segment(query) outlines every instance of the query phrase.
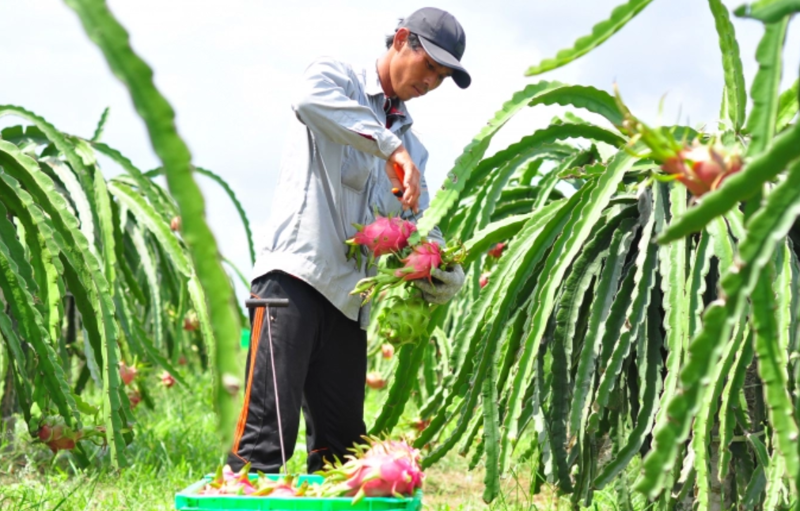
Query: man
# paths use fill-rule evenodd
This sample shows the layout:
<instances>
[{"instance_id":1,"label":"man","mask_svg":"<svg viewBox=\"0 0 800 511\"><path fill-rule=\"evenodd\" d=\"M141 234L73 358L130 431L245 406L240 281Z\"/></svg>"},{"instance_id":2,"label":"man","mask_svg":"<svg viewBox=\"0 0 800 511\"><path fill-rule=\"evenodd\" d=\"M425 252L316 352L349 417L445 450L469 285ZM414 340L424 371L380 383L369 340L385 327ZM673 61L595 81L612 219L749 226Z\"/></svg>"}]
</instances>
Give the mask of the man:
<instances>
[{"instance_id":1,"label":"man","mask_svg":"<svg viewBox=\"0 0 800 511\"><path fill-rule=\"evenodd\" d=\"M324 459L342 458L366 431L362 413L365 389L368 309L360 306L360 297L348 294L366 273L346 258L345 240L356 234L354 224L370 224L375 209L383 216L391 213L412 216L428 207L429 197L422 174L428 153L410 129L412 121L405 102L431 92L450 76L461 89L470 85L470 76L460 64L466 42L462 27L451 14L434 8L422 8L401 21L393 36L387 38L387 53L364 69L329 58L319 58L305 72L293 107L297 120L289 133L267 233L256 260L251 291L255 298L289 298L289 308L271 309L268 319L263 308L251 314L252 339L247 359L245 397L228 462L235 471L250 461L252 469L274 474L291 457L298 430L301 406L306 420L309 473L321 469ZM417 282L428 302L445 303L463 285L464 273L459 266L450 272L434 270L435 283ZM273 375L268 336L272 337L275 371ZM404 182L399 181L394 166L404 169ZM392 187L403 191L400 200L393 195ZM437 229L429 236L443 244Z\"/></svg>"}]
</instances>

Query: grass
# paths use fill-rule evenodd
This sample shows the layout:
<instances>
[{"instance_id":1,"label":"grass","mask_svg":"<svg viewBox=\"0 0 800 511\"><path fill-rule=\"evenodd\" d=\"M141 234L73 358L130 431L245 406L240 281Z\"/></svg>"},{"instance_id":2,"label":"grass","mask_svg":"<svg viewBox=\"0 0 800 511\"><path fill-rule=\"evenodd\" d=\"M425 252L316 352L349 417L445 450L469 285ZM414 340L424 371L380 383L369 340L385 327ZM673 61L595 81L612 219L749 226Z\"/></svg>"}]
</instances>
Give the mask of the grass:
<instances>
[{"instance_id":1,"label":"grass","mask_svg":"<svg viewBox=\"0 0 800 511\"><path fill-rule=\"evenodd\" d=\"M136 410L135 439L126 452L131 465L120 471L115 470L99 455L89 470L77 470L69 453L62 451L55 456L42 444L32 441L23 422L18 420L14 430L1 432L0 456L0 509L7 511L173 510L174 494L216 467L219 461L214 416L206 377L200 376L189 382L192 388L154 386L152 393L155 404L152 410L141 404ZM433 511L514 510L546 510L569 509L568 502L558 499L550 490L531 498L528 493L525 466L503 481L503 495L489 506L483 503L483 471L479 466L473 471L468 471L468 461L454 452L426 471L424 508ZM305 467L305 446L299 443L295 454L289 462L290 471L303 472ZM369 391L366 406L368 421L380 408L381 392ZM593 509L615 509L616 506L601 506ZM301 430L300 441L305 438Z\"/></svg>"}]
</instances>

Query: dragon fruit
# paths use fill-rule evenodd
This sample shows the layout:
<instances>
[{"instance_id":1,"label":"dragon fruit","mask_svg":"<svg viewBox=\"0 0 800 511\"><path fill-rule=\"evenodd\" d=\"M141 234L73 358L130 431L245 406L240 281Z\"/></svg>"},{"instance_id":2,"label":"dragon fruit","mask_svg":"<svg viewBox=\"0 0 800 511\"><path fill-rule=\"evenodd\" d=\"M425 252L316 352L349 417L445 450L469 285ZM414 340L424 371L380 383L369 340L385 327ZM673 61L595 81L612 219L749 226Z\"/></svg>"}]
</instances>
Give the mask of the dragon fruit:
<instances>
[{"instance_id":1,"label":"dragon fruit","mask_svg":"<svg viewBox=\"0 0 800 511\"><path fill-rule=\"evenodd\" d=\"M135 366L128 366L123 362L119 362L119 374L121 379L125 385L128 385L134 380L138 373L138 371Z\"/></svg>"},{"instance_id":2,"label":"dragon fruit","mask_svg":"<svg viewBox=\"0 0 800 511\"><path fill-rule=\"evenodd\" d=\"M256 489L249 477L250 463L247 463L238 473L233 471L229 465L222 466L218 467L214 479L205 485L198 493L202 495L251 495L256 493Z\"/></svg>"},{"instance_id":3,"label":"dragon fruit","mask_svg":"<svg viewBox=\"0 0 800 511\"><path fill-rule=\"evenodd\" d=\"M345 464L327 465L322 473L326 482L312 490L314 495L330 497L351 496L353 505L366 496L376 497L387 496L401 497L412 495L417 488L421 488L424 476L419 465L419 452L403 441L398 441L369 439L370 444L367 449L362 448L356 449L356 456L348 456L349 460Z\"/></svg>"},{"instance_id":4,"label":"dragon fruit","mask_svg":"<svg viewBox=\"0 0 800 511\"><path fill-rule=\"evenodd\" d=\"M427 342L430 338L428 334L428 325L430 320L431 306L418 296L403 300L398 297L392 296L377 316L377 322L380 336L396 347L406 344L415 344L419 342Z\"/></svg>"},{"instance_id":5,"label":"dragon fruit","mask_svg":"<svg viewBox=\"0 0 800 511\"><path fill-rule=\"evenodd\" d=\"M412 233L417 231L416 225L411 222L402 219L398 217L379 217L374 222L366 226L358 226L358 231L354 237L348 243L352 245L362 245L367 247L375 258L376 257L390 253L399 251L408 246L408 238Z\"/></svg>"},{"instance_id":6,"label":"dragon fruit","mask_svg":"<svg viewBox=\"0 0 800 511\"><path fill-rule=\"evenodd\" d=\"M174 377L167 371L163 371L160 377L161 381L161 382L165 387L170 388L176 383L176 381Z\"/></svg>"},{"instance_id":7,"label":"dragon fruit","mask_svg":"<svg viewBox=\"0 0 800 511\"><path fill-rule=\"evenodd\" d=\"M288 475L275 479L269 478L259 472L259 479L257 485L258 489L252 496L267 496L271 498L291 498L304 496L310 486L307 481L298 486L294 485L294 476Z\"/></svg>"},{"instance_id":8,"label":"dragon fruit","mask_svg":"<svg viewBox=\"0 0 800 511\"><path fill-rule=\"evenodd\" d=\"M71 450L75 448L76 442L82 438L82 431L74 431L65 424L62 417L48 419L42 423L37 433L39 440L49 447L51 451L55 454L60 450Z\"/></svg>"},{"instance_id":9,"label":"dragon fruit","mask_svg":"<svg viewBox=\"0 0 800 511\"><path fill-rule=\"evenodd\" d=\"M381 374L377 372L369 372L366 377L366 385L373 389L380 389L384 388L386 384L386 380L382 378Z\"/></svg>"},{"instance_id":10,"label":"dragon fruit","mask_svg":"<svg viewBox=\"0 0 800 511\"><path fill-rule=\"evenodd\" d=\"M394 347L392 344L388 343L383 343L381 347L381 349L382 355L384 359L390 359L393 357L394 353Z\"/></svg>"},{"instance_id":11,"label":"dragon fruit","mask_svg":"<svg viewBox=\"0 0 800 511\"><path fill-rule=\"evenodd\" d=\"M489 273L485 273L480 276L479 280L479 284L480 288L484 288L489 282Z\"/></svg>"},{"instance_id":12,"label":"dragon fruit","mask_svg":"<svg viewBox=\"0 0 800 511\"><path fill-rule=\"evenodd\" d=\"M198 492L202 495L244 495L256 497L285 498L293 498L305 495L309 487L308 482L305 482L299 486L295 485L295 478L291 475L274 478L268 477L259 471L255 484L248 473L252 464L248 463L238 472L234 472L229 465L218 467L214 478Z\"/></svg>"},{"instance_id":13,"label":"dragon fruit","mask_svg":"<svg viewBox=\"0 0 800 511\"><path fill-rule=\"evenodd\" d=\"M677 180L684 184L693 195L698 197L719 187L724 179L740 170L742 166L741 157L735 153L726 154L724 148L714 147L710 145L702 145L696 142L693 146L684 148L675 155L667 158L661 167L665 172L675 175Z\"/></svg>"},{"instance_id":14,"label":"dragon fruit","mask_svg":"<svg viewBox=\"0 0 800 511\"><path fill-rule=\"evenodd\" d=\"M196 331L199 327L199 319L195 310L189 310L185 316L184 319L183 329L186 331Z\"/></svg>"},{"instance_id":15,"label":"dragon fruit","mask_svg":"<svg viewBox=\"0 0 800 511\"><path fill-rule=\"evenodd\" d=\"M130 409L135 409L141 401L142 399L140 394L138 391L134 391L128 394L128 398L130 403Z\"/></svg>"},{"instance_id":16,"label":"dragon fruit","mask_svg":"<svg viewBox=\"0 0 800 511\"><path fill-rule=\"evenodd\" d=\"M395 276L399 277L406 281L411 280L425 278L429 280L432 279L430 273L432 269L437 268L442 262L442 257L440 249L437 243L425 241L412 248L412 252L406 258L401 260L404 264L403 268L399 269L395 271Z\"/></svg>"},{"instance_id":17,"label":"dragon fruit","mask_svg":"<svg viewBox=\"0 0 800 511\"><path fill-rule=\"evenodd\" d=\"M494 258L498 258L500 257L507 246L507 243L501 242L502 243L497 243L494 247L487 252L489 256L493 257Z\"/></svg>"},{"instance_id":18,"label":"dragon fruit","mask_svg":"<svg viewBox=\"0 0 800 511\"><path fill-rule=\"evenodd\" d=\"M714 190L729 176L742 169L742 161L737 144L726 148L715 142L712 136L710 142L702 143L709 138L700 133L691 146L687 146L684 140L676 140L672 128L664 127L651 128L634 116L623 102L619 92L615 86L615 99L619 110L623 115L623 121L617 126L621 132L629 136L632 142L639 142L648 148L650 152L636 156L650 158L659 164L664 171L686 186L695 197L699 197L710 191Z\"/></svg>"}]
</instances>

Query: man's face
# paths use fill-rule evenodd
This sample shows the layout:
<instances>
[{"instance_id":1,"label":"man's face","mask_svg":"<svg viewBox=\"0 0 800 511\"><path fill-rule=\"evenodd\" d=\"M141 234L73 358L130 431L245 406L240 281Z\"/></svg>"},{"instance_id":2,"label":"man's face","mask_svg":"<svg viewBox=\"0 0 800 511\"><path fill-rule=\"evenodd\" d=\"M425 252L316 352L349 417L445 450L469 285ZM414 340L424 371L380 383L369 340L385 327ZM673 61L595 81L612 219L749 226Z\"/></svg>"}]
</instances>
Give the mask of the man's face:
<instances>
[{"instance_id":1,"label":"man's face","mask_svg":"<svg viewBox=\"0 0 800 511\"><path fill-rule=\"evenodd\" d=\"M438 87L446 78L452 74L452 70L435 62L422 47L413 50L407 40L407 36L404 34L399 37L401 46L390 64L390 77L393 90L398 98L404 101L424 95ZM394 44L398 44L397 37Z\"/></svg>"}]
</instances>

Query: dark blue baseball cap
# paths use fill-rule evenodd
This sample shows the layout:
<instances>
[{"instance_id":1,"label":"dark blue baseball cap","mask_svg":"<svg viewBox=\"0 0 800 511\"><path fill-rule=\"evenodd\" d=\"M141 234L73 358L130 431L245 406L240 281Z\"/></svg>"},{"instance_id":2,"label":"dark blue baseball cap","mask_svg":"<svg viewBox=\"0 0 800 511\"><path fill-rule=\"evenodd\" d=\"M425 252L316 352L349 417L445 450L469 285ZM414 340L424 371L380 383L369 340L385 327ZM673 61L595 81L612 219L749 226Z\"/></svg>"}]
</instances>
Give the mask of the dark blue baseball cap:
<instances>
[{"instance_id":1,"label":"dark blue baseball cap","mask_svg":"<svg viewBox=\"0 0 800 511\"><path fill-rule=\"evenodd\" d=\"M469 87L472 78L460 62L465 49L465 33L459 22L448 12L432 7L426 7L418 10L402 20L397 28L406 28L411 32L418 35L423 47L433 60L443 66L453 69L453 79L458 86L463 89Z\"/></svg>"}]
</instances>

